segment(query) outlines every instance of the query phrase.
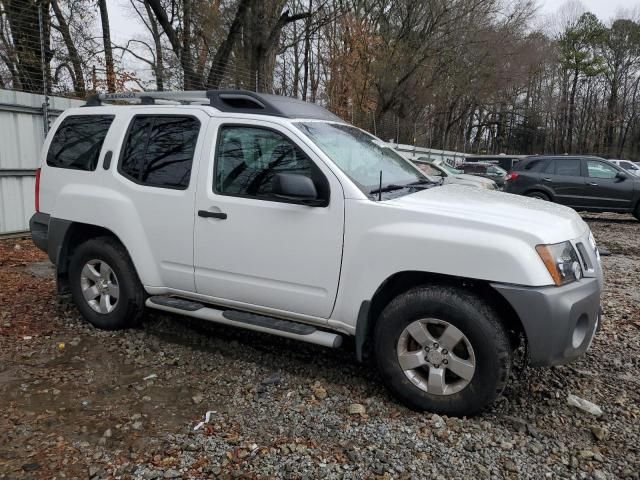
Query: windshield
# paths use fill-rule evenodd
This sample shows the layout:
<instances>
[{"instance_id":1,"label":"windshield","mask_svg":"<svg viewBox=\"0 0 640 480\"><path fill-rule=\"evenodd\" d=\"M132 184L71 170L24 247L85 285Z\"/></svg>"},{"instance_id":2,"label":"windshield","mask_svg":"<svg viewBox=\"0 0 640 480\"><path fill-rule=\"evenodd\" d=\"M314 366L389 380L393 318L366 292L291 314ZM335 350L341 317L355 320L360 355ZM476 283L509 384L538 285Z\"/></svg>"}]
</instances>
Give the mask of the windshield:
<instances>
[{"instance_id":1,"label":"windshield","mask_svg":"<svg viewBox=\"0 0 640 480\"><path fill-rule=\"evenodd\" d=\"M383 188L391 186L402 186L424 182L429 183L428 179L406 160L375 137L351 125L320 122L302 122L295 125L304 133L353 181L366 193L370 193L379 188L381 170Z\"/></svg>"},{"instance_id":2,"label":"windshield","mask_svg":"<svg viewBox=\"0 0 640 480\"><path fill-rule=\"evenodd\" d=\"M434 165L430 163L415 162L414 164L420 171L428 176L438 177L442 177L447 176Z\"/></svg>"},{"instance_id":3,"label":"windshield","mask_svg":"<svg viewBox=\"0 0 640 480\"><path fill-rule=\"evenodd\" d=\"M442 168L446 171L451 174L460 174L465 173L461 170L459 170L452 167L445 162L444 162L440 160L436 160L438 161L434 162L435 164Z\"/></svg>"},{"instance_id":4,"label":"windshield","mask_svg":"<svg viewBox=\"0 0 640 480\"><path fill-rule=\"evenodd\" d=\"M461 170L456 169L458 168L454 168L446 162L438 158L434 160L426 160L430 163L432 163L443 170L451 175L458 175L462 173L465 173ZM426 158L424 157L419 157L422 158Z\"/></svg>"}]
</instances>

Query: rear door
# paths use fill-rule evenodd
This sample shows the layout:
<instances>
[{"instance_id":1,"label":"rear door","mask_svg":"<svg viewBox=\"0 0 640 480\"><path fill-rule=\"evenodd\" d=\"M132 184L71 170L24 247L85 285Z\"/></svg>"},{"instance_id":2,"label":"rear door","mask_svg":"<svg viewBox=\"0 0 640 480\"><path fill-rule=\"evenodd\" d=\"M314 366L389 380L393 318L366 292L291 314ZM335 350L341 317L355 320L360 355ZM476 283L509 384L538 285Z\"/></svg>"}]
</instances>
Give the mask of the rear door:
<instances>
[{"instance_id":1,"label":"rear door","mask_svg":"<svg viewBox=\"0 0 640 480\"><path fill-rule=\"evenodd\" d=\"M580 158L573 158L553 157L547 164L541 173L541 184L551 189L554 194L554 200L558 203L576 208L585 206L585 180L582 174Z\"/></svg>"},{"instance_id":2,"label":"rear door","mask_svg":"<svg viewBox=\"0 0 640 480\"><path fill-rule=\"evenodd\" d=\"M612 164L600 160L598 159L583 159L586 178L586 206L596 209L611 210L626 210L631 209L633 197L633 182L631 178L623 179L617 177L618 172L623 171ZM631 177L631 173L626 173L627 177Z\"/></svg>"},{"instance_id":3,"label":"rear door","mask_svg":"<svg viewBox=\"0 0 640 480\"><path fill-rule=\"evenodd\" d=\"M193 245L194 209L197 172L196 168L209 118L205 113L198 109L177 109L170 107L142 107L129 110L134 113L128 117L128 126L119 150L114 151L114 157L118 158L116 178L118 183L118 189L130 202L131 212L121 212L118 217L137 220L145 238L140 238L137 243L145 246L150 251L162 285L155 285L193 292L195 288L193 269Z\"/></svg>"}]
</instances>

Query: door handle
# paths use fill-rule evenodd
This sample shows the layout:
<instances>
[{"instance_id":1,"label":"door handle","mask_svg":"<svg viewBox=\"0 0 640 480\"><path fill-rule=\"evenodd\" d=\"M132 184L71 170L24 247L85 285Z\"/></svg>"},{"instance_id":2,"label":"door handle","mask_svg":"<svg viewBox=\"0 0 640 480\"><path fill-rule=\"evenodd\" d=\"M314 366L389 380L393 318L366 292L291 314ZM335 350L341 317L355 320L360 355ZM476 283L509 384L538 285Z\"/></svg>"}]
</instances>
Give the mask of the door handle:
<instances>
[{"instance_id":1,"label":"door handle","mask_svg":"<svg viewBox=\"0 0 640 480\"><path fill-rule=\"evenodd\" d=\"M199 210L198 212L198 216L205 218L212 218L223 219L221 220L227 219L227 215L226 213L218 212L213 212L205 210Z\"/></svg>"},{"instance_id":2,"label":"door handle","mask_svg":"<svg viewBox=\"0 0 640 480\"><path fill-rule=\"evenodd\" d=\"M598 186L598 183L592 182L587 183L591 186Z\"/></svg>"},{"instance_id":3,"label":"door handle","mask_svg":"<svg viewBox=\"0 0 640 480\"><path fill-rule=\"evenodd\" d=\"M552 179L547 177L546 177L542 179L543 181L548 182L552 182Z\"/></svg>"}]
</instances>

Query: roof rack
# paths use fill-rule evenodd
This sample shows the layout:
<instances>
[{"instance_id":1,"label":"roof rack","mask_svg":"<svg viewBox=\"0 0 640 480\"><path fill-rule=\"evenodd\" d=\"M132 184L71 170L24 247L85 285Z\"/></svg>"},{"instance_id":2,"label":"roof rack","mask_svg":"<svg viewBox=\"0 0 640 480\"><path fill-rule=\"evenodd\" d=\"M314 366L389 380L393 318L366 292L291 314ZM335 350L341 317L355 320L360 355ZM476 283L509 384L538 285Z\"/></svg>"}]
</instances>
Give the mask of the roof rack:
<instances>
[{"instance_id":1,"label":"roof rack","mask_svg":"<svg viewBox=\"0 0 640 480\"><path fill-rule=\"evenodd\" d=\"M339 117L318 105L293 98L269 94L264 94L243 90L210 90L206 91L169 91L105 93L89 95L85 106L99 106L107 102L125 102L144 105L169 104L187 105L192 104L209 105L222 112L267 115L294 118L318 119L339 122L344 122Z\"/></svg>"}]
</instances>

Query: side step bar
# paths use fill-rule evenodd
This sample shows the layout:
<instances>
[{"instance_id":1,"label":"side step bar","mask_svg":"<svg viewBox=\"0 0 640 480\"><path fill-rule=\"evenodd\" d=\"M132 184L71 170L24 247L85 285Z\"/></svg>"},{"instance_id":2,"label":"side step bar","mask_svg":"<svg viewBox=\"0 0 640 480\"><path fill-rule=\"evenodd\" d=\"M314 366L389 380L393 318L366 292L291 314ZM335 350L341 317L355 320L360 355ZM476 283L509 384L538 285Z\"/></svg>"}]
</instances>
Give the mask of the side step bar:
<instances>
[{"instance_id":1,"label":"side step bar","mask_svg":"<svg viewBox=\"0 0 640 480\"><path fill-rule=\"evenodd\" d=\"M222 324L275 335L333 348L340 347L343 339L341 335L321 330L306 324L234 310L221 310L196 302L175 297L163 296L151 296L146 301L147 307Z\"/></svg>"}]
</instances>

